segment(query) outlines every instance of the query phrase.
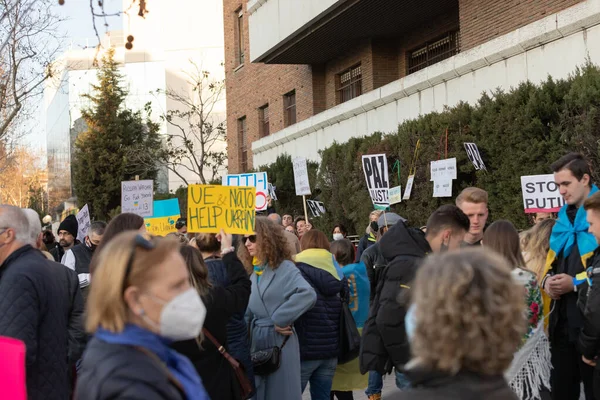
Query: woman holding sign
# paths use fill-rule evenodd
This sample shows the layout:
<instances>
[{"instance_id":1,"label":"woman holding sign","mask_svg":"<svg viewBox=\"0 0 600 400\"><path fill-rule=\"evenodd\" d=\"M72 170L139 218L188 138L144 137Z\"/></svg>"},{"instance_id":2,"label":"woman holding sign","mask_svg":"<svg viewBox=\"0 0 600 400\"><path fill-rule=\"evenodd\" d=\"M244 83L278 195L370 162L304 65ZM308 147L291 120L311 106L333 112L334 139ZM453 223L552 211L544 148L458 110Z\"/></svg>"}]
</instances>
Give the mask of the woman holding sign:
<instances>
[{"instance_id":1,"label":"woman holding sign","mask_svg":"<svg viewBox=\"0 0 600 400\"><path fill-rule=\"evenodd\" d=\"M315 304L316 296L314 289L308 284L292 261L283 230L273 222L265 218L257 217L255 224L255 235L245 235L238 251L247 268L252 268L251 280L252 288L247 315L250 321L251 349L255 370L256 396L257 400L270 400L274 399L301 400L301 369L299 343L293 325L295 321ZM279 367L263 368L266 364L273 365L276 357L280 359ZM256 365L259 361L262 367Z\"/></svg>"}]
</instances>

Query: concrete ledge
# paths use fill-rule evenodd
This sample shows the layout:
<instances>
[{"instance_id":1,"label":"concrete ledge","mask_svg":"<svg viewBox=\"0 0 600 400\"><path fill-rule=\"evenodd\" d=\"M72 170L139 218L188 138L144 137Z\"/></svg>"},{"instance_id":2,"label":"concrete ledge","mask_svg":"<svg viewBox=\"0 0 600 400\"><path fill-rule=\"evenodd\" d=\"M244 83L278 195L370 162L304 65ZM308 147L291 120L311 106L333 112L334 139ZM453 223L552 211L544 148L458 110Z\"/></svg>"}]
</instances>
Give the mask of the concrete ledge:
<instances>
[{"instance_id":1,"label":"concrete ledge","mask_svg":"<svg viewBox=\"0 0 600 400\"><path fill-rule=\"evenodd\" d=\"M341 122L366 112L410 96L441 83L447 82L536 48L559 39L572 35L590 27L600 24L600 0L589 0L552 15L509 33L422 70L355 98L282 130L269 137L261 139L252 143L253 154L257 154ZM268 0L252 0L258 2Z\"/></svg>"}]
</instances>

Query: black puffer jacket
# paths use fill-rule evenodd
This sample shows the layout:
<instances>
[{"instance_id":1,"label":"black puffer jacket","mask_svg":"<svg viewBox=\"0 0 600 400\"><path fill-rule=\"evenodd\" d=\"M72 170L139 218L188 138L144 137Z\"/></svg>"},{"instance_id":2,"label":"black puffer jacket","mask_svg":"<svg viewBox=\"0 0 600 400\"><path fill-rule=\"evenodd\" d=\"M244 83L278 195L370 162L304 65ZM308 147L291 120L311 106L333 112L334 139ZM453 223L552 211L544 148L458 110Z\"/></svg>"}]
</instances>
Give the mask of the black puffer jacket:
<instances>
[{"instance_id":1,"label":"black puffer jacket","mask_svg":"<svg viewBox=\"0 0 600 400\"><path fill-rule=\"evenodd\" d=\"M80 373L74 399L81 400L115 400L119 399L134 400L185 400L185 396L169 378L165 371L165 367L145 353L132 346L116 344L110 344L94 338L88 344Z\"/></svg>"},{"instance_id":2,"label":"black puffer jacket","mask_svg":"<svg viewBox=\"0 0 600 400\"><path fill-rule=\"evenodd\" d=\"M313 308L297 319L294 324L300 345L301 361L322 360L338 357L339 353L340 320L342 309L341 296L347 295L348 287L346 279L341 280L324 270L305 263L298 262L297 266L305 280L314 288L317 295L317 300ZM332 255L325 251L330 259Z\"/></svg>"},{"instance_id":3,"label":"black puffer jacket","mask_svg":"<svg viewBox=\"0 0 600 400\"><path fill-rule=\"evenodd\" d=\"M0 335L22 340L26 346L26 375L28 399L61 400L68 399L70 391L68 372L68 359L69 341L68 326L72 307L73 295L65 283L66 275L63 266L46 259L41 252L27 245L12 253L0 267Z\"/></svg>"},{"instance_id":4,"label":"black puffer jacket","mask_svg":"<svg viewBox=\"0 0 600 400\"><path fill-rule=\"evenodd\" d=\"M407 371L406 373L411 381L413 388L406 391L398 392L386 397L386 399L393 400L518 400L518 398L508 385L502 375L496 376L488 376L480 375L468 372L462 372L454 376L451 376L440 373Z\"/></svg>"},{"instance_id":5,"label":"black puffer jacket","mask_svg":"<svg viewBox=\"0 0 600 400\"><path fill-rule=\"evenodd\" d=\"M586 292L579 295L586 298L583 299L584 309L584 325L579 336L579 345L581 354L591 361L600 354L600 248L594 252L592 261L589 265L592 269L592 284Z\"/></svg>"},{"instance_id":6,"label":"black puffer jacket","mask_svg":"<svg viewBox=\"0 0 600 400\"><path fill-rule=\"evenodd\" d=\"M363 340L360 357L360 369L363 374L369 371L377 371L383 374L391 372L393 366L401 367L410 359L410 350L405 330L404 318L407 311L407 304L408 298L405 294L410 288L420 262L431 250L423 232L417 229L409 228L402 222L397 222L382 238L379 243L382 254L388 265L379 280L375 297L371 305L368 318L363 331Z\"/></svg>"},{"instance_id":7,"label":"black puffer jacket","mask_svg":"<svg viewBox=\"0 0 600 400\"><path fill-rule=\"evenodd\" d=\"M388 264L382 255L379 243L376 243L364 251L360 260L365 264L370 284L370 303L372 303L376 294L377 285Z\"/></svg>"}]
</instances>

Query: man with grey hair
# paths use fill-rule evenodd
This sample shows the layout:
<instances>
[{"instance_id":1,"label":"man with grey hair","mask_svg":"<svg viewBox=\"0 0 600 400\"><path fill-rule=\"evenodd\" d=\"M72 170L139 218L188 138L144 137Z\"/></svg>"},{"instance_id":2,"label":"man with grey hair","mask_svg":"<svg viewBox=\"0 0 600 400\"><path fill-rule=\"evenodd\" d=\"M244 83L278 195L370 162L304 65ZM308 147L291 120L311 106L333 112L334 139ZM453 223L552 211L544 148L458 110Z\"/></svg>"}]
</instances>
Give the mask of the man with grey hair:
<instances>
[{"instance_id":1,"label":"man with grey hair","mask_svg":"<svg viewBox=\"0 0 600 400\"><path fill-rule=\"evenodd\" d=\"M301 252L301 248L299 239L296 235L283 229L282 219L280 215L276 213L269 214L267 218L274 222L278 225L281 226L284 231L284 236L286 237L288 248L290 249L292 256L293 256Z\"/></svg>"},{"instance_id":2,"label":"man with grey hair","mask_svg":"<svg viewBox=\"0 0 600 400\"><path fill-rule=\"evenodd\" d=\"M41 224L38 213L34 210L29 208L24 208L26 209L22 209L26 216L28 220L29 224L29 240L28 244L35 248L40 250L49 260L54 260L53 256L46 250L43 241L42 225Z\"/></svg>"},{"instance_id":3,"label":"man with grey hair","mask_svg":"<svg viewBox=\"0 0 600 400\"><path fill-rule=\"evenodd\" d=\"M28 399L40 399L61 400L69 398L70 392L68 374L69 337L68 328L71 305L69 289L64 283L64 267L47 259L29 244L31 240L27 215L20 209L14 206L0 205L0 335L14 338L23 341L26 347L26 378Z\"/></svg>"}]
</instances>

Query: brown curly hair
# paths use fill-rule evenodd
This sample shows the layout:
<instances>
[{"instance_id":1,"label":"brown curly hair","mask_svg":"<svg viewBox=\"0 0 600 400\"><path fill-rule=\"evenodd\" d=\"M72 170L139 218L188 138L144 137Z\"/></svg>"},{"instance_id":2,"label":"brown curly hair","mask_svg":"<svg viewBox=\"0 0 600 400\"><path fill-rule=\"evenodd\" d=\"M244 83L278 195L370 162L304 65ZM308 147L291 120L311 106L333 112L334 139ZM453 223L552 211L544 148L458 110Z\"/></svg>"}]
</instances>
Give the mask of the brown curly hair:
<instances>
[{"instance_id":1,"label":"brown curly hair","mask_svg":"<svg viewBox=\"0 0 600 400\"><path fill-rule=\"evenodd\" d=\"M465 370L487 375L500 375L508 368L519 345L526 327L524 290L511 277L511 267L506 260L497 254L479 249L430 256L418 271L413 288L416 327L414 337L410 342L415 364L437 371L454 374Z\"/></svg>"},{"instance_id":2,"label":"brown curly hair","mask_svg":"<svg viewBox=\"0 0 600 400\"><path fill-rule=\"evenodd\" d=\"M265 217L257 217L255 223L255 233L257 237L257 251L256 258L262 262L266 262L272 269L278 268L281 263L286 260L291 260L292 256L290 251L283 227ZM246 240L242 237L237 250L238 256L244 265L248 273L251 274L253 270L252 259L245 245Z\"/></svg>"}]
</instances>

